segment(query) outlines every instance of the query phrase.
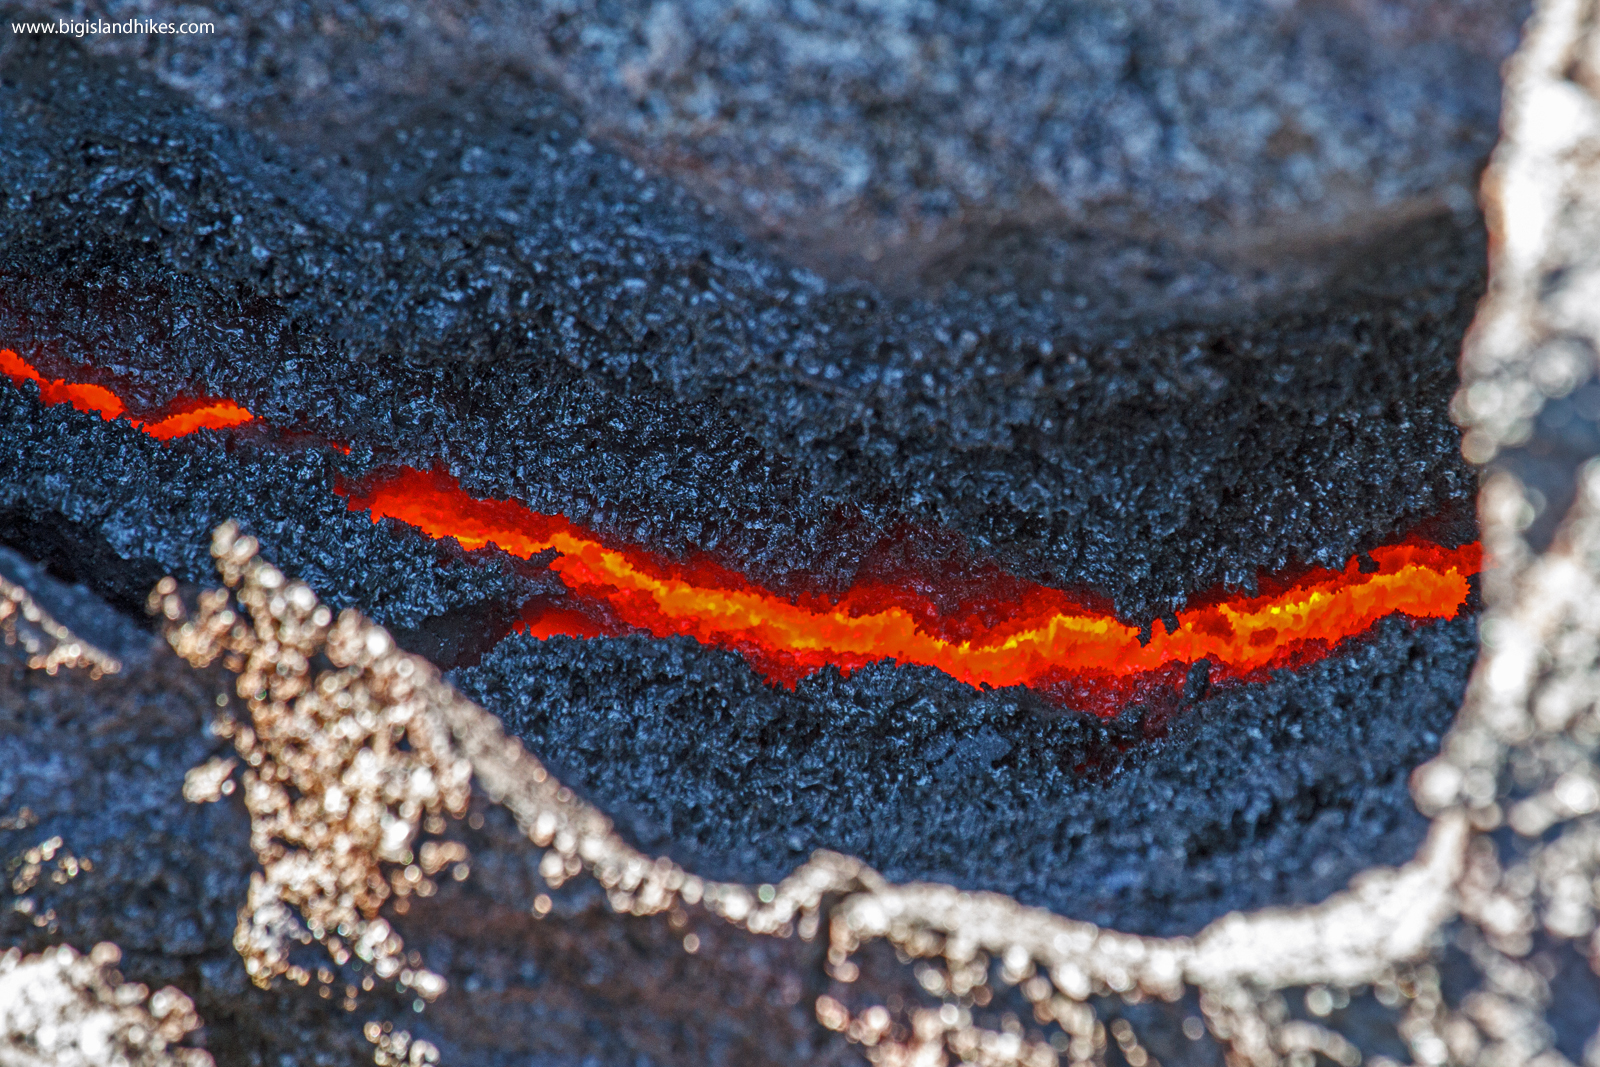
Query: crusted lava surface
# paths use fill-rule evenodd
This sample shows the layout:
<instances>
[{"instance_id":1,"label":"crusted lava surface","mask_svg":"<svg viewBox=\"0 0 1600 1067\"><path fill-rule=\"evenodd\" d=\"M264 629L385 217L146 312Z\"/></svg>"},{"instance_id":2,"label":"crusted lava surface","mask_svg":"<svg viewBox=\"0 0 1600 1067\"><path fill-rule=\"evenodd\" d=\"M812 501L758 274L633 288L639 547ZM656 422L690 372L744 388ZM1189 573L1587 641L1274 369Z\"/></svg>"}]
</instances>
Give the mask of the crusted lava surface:
<instances>
[{"instance_id":1,"label":"crusted lava surface","mask_svg":"<svg viewBox=\"0 0 1600 1067\"><path fill-rule=\"evenodd\" d=\"M1394 618L1321 663L1250 685L1212 689L1197 675L1178 714L1134 707L1112 723L1050 707L1025 690L977 691L928 670L873 666L844 679L827 670L789 692L766 685L735 655L675 641L503 638L520 603L561 590L539 561L473 552L349 510L332 487L383 465L442 466L477 496L509 498L671 557L699 551L781 593L833 593L897 553L933 596L985 567L1099 598L1130 624L1154 626L1193 597L1315 564L1339 569L1354 555L1419 532L1450 546L1470 541L1473 481L1447 413L1459 341L1482 287L1483 240L1475 217L1433 214L1337 249L1335 279L1314 291L1203 318L1105 321L1013 294L946 289L891 296L864 282L828 282L787 262L660 174L588 137L574 109L534 79L466 73L351 120L330 109L293 123L209 113L143 71L56 41L15 41L0 68L0 164L7 176L0 233L0 342L55 374L108 383L154 407L181 393L235 398L272 430L204 431L163 445L127 425L40 401L34 387L0 387L0 539L133 611L157 576L206 581L208 530L231 517L262 539L265 555L340 606L357 605L434 659L644 842L730 878L775 878L816 846L856 853L897 878L941 878L1142 930L1188 929L1230 908L1317 898L1369 863L1404 859L1422 836L1404 784L1455 710L1473 654L1470 619L1416 626Z\"/></svg>"},{"instance_id":2,"label":"crusted lava surface","mask_svg":"<svg viewBox=\"0 0 1600 1067\"><path fill-rule=\"evenodd\" d=\"M1059 715L1024 688L978 692L929 669L872 666L844 679L830 669L786 692L762 685L737 657L686 641L531 639L515 635L457 680L467 694L495 710L570 781L580 783L646 848L674 851L715 875L775 881L820 846L858 855L895 880L939 880L975 889L1004 889L1020 899L1105 925L1154 933L1188 932L1229 909L1322 898L1378 856L1403 858L1416 848L1423 825L1409 804L1408 769L1432 754L1455 712L1477 637L1470 619L1422 625L1391 618L1356 649L1265 683L1209 694L1198 678L1167 737L1145 740L1139 707L1108 723L1086 715Z\"/></svg>"}]
</instances>

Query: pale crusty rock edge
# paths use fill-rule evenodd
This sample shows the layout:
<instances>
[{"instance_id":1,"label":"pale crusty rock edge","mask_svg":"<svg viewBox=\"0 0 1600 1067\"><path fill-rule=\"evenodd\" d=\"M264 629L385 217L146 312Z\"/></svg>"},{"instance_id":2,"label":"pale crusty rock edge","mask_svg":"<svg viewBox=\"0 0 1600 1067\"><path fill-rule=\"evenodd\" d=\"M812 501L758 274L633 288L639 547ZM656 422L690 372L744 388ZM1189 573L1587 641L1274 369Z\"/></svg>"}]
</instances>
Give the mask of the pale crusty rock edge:
<instances>
[{"instance_id":1,"label":"pale crusty rock edge","mask_svg":"<svg viewBox=\"0 0 1600 1067\"><path fill-rule=\"evenodd\" d=\"M1354 1046L1314 1023L1269 1023L1259 999L1273 990L1316 983L1348 987L1377 983L1423 952L1431 935L1451 916L1468 837L1464 813L1440 813L1423 854L1401 870L1370 870L1359 885L1316 907L1227 916L1191 939L1129 936L1020 905L1006 896L925 884L894 885L849 856L821 852L777 886L754 887L703 880L670 860L641 854L613 832L611 821L560 783L486 712L459 696L425 660L401 652L383 630L350 610L335 619L309 589L258 558L256 542L225 525L212 545L228 588L201 595L193 616L168 580L152 596L152 609L166 616L173 649L198 668L224 657L251 718L222 724L244 759L243 792L263 873L254 878L235 941L254 980L311 982L310 974L290 962L290 940L321 941L340 966L357 959L431 1000L444 990L443 980L420 965L405 966L405 947L378 909L426 888L445 864L468 872L468 856L431 841L411 846L465 812L471 784L505 807L544 854L539 873L554 886L582 872L596 878L616 911L647 916L685 905L704 909L757 935L817 937L826 925L831 974L848 983L856 972L850 956L868 939L886 938L911 959L941 959L945 975L926 982L947 991L954 1012L917 1011L904 1026L874 1008L853 1019L835 999L818 999L818 1020L860 1042L886 1064L903 1055L976 1052L996 1063L1058 1063L1058 1050L1042 1041L974 1028L963 998L987 981L989 959L1002 960L1005 981L1022 984L1039 1020L1061 1023L1076 1061L1102 1058L1106 1031L1085 1008L1091 995L1177 999L1188 985L1199 989L1214 1032L1246 1063L1305 1048L1349 1059ZM197 800L221 790L219 769L208 764L192 773ZM321 655L333 666L314 675L310 664Z\"/></svg>"},{"instance_id":2,"label":"pale crusty rock edge","mask_svg":"<svg viewBox=\"0 0 1600 1067\"><path fill-rule=\"evenodd\" d=\"M53 674L62 669L86 668L93 677L119 673L123 667L119 660L76 636L35 601L26 589L0 575L0 639L8 645L20 644L28 657L28 668Z\"/></svg>"},{"instance_id":3,"label":"pale crusty rock edge","mask_svg":"<svg viewBox=\"0 0 1600 1067\"><path fill-rule=\"evenodd\" d=\"M101 943L85 956L66 945L24 957L16 948L0 955L0 1062L9 1067L211 1067L212 1059L206 1052L174 1045L200 1026L190 999L170 986L152 994L143 984L123 982L115 967L121 956L115 944Z\"/></svg>"},{"instance_id":4,"label":"pale crusty rock edge","mask_svg":"<svg viewBox=\"0 0 1600 1067\"><path fill-rule=\"evenodd\" d=\"M172 986L152 993L142 984L124 982L115 968L122 955L117 946L106 941L84 956L66 944L27 956L15 947L0 955L0 1064L16 1067L210 1067L213 1059L205 1051L174 1046L201 1026L190 999ZM82 669L97 677L119 673L121 662L78 637L44 610L24 588L0 576L0 641L23 646L29 668L53 674L62 669ZM19 894L36 882L61 843L57 837L26 853L9 886Z\"/></svg>"},{"instance_id":5,"label":"pale crusty rock edge","mask_svg":"<svg viewBox=\"0 0 1600 1067\"><path fill-rule=\"evenodd\" d=\"M1091 995L1176 998L1190 985L1199 989L1212 1028L1242 1063L1270 1062L1297 1049L1319 1049L1347 1062L1354 1047L1324 1027L1272 1018L1260 1001L1269 990L1318 983L1351 988L1392 978L1394 966L1422 955L1429 938L1452 913L1467 837L1466 817L1455 809L1440 815L1422 855L1400 870L1374 869L1357 886L1315 907L1227 916L1191 939L1129 936L1026 907L1000 894L963 892L937 884L892 885L857 860L822 852L774 888L704 881L671 861L640 854L613 832L610 820L564 787L487 712L460 697L426 661L399 651L384 631L350 610L335 620L308 589L257 558L255 543L225 526L213 546L228 588L201 595L193 616L167 581L152 594L152 607L167 616L172 647L197 667L230 656L249 722L221 719L216 729L233 739L241 760L212 760L189 771L185 798L204 803L228 792L239 764L261 874L254 877L234 941L249 974L261 985L283 978L307 985L312 976L289 961L293 941L320 941L339 965L356 961L432 1000L444 981L422 967L405 967L404 945L378 909L401 900L448 866L470 877L465 851L416 839L442 828L441 816L462 816L472 785L509 810L536 846L548 849L539 871L552 885L586 871L605 887L614 910L640 915L697 905L758 935L816 937L826 925L831 973L852 980L851 956L867 939L886 938L911 957L943 962L942 988L955 1012L917 1011L902 1025L879 1007L851 1016L835 999L818 998L818 1020L860 1042L879 1063L942 1062L945 1053L997 1064L1059 1063L1059 1051L1043 1041L981 1029L971 1023L970 993L987 980L989 958L1002 960L1004 980L1021 984L1039 1016L1061 1023L1074 1061L1103 1061L1107 1035L1085 1003ZM9 584L0 590L56 642L77 647L82 666L105 661L36 607L25 591ZM407 1034L373 1031L379 1059ZM321 653L334 669L313 673L312 660ZM291 803L284 780L313 803ZM47 650L29 661L58 662Z\"/></svg>"}]
</instances>

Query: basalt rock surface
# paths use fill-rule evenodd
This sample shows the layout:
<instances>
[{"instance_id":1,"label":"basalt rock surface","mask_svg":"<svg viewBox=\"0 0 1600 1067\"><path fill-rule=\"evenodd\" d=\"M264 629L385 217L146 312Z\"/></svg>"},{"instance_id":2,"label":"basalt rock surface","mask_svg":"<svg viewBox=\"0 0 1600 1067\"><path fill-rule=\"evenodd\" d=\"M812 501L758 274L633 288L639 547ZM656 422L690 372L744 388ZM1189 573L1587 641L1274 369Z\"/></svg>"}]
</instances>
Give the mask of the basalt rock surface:
<instances>
[{"instance_id":1,"label":"basalt rock surface","mask_svg":"<svg viewBox=\"0 0 1600 1067\"><path fill-rule=\"evenodd\" d=\"M793 694L762 684L732 653L704 650L690 641L534 639L514 635L458 680L464 692L496 712L575 787L582 787L645 850L674 853L710 876L775 882L819 847L854 854L895 880L935 880L973 889L1002 889L1023 902L1121 929L1156 934L1190 933L1228 910L1323 898L1377 857L1398 860L1416 851L1427 825L1408 802L1408 770L1434 751L1456 708L1476 647L1470 618L1417 626L1395 619L1347 653L1262 683L1196 696L1161 738L1147 739L1136 711L1108 724L1088 715L1056 713L1025 688L980 692L926 668L869 667L845 679L831 670L803 681Z\"/></svg>"},{"instance_id":2,"label":"basalt rock surface","mask_svg":"<svg viewBox=\"0 0 1600 1067\"><path fill-rule=\"evenodd\" d=\"M964 555L995 561L1017 576L1107 597L1126 620L1141 625L1198 595L1298 565L1342 566L1352 555L1442 521L1447 539L1469 540L1471 484L1446 413L1456 351L1482 285L1482 238L1473 215L1447 212L1399 225L1346 258L1337 278L1309 295L1171 322L1152 316L1104 330L1041 301L903 297L801 274L668 181L585 139L583 123L550 93L511 77L466 83L421 102L404 97L380 124L285 144L278 128L235 128L134 71L58 42L19 39L5 60L3 164L8 174L0 329L16 351L46 355L67 369L116 367L133 390L156 400L183 388L234 398L269 423L354 446L353 462L442 463L480 495L507 497L675 556L702 549L772 589L827 592L845 588L879 544L907 529L949 534Z\"/></svg>"},{"instance_id":3,"label":"basalt rock surface","mask_svg":"<svg viewBox=\"0 0 1600 1067\"><path fill-rule=\"evenodd\" d=\"M588 872L550 889L526 826L477 798L473 877L391 918L450 988L423 1012L391 984L364 993L360 1014L291 984L248 986L230 940L255 857L237 795L199 807L181 800L186 771L228 751L205 731L227 682L150 647L145 594L169 573L186 593L213 581L210 530L233 519L335 610L357 606L442 669L638 847L713 879L775 884L819 848L855 855L894 881L935 880L1145 934L1193 933L1231 909L1316 903L1368 865L1406 861L1430 832L1406 786L1456 714L1476 650L1474 619L1385 624L1315 665L1231 688L1193 677L1177 710L1134 707L1109 722L1049 705L1027 690L975 691L932 670L884 665L811 677L792 692L764 684L735 654L675 641L507 637L520 604L561 590L542 561L461 548L352 511L331 491L386 466L444 467L477 496L514 499L675 559L700 551L780 593L835 593L882 566L958 587L988 567L1099 599L1143 627L1202 597L1418 535L1453 545L1473 541L1476 480L1450 416L1457 352L1485 283L1486 241L1469 193L1496 124L1497 74L1521 12L1495 5L1362 5L1352 18L1308 4L1228 16L1201 2L1111 12L1085 3L1050 20L1015 6L821 14L557 6L526 17L491 6L346 7L318 19L247 4L218 7L213 37L84 39L20 33L0 42L0 341L53 375L103 383L152 408L183 394L232 397L274 431L205 432L167 443L0 382L0 543L7 572L127 663L111 684L6 666L0 805L7 856L56 835L95 866L33 893L33 912L6 911L5 938L26 948L116 941L128 976L190 994L217 1062L344 1062L397 1052L361 1029L373 1018L462 1062L859 1063L822 1002L936 1009L940 997L874 941L852 987L818 941L761 937L702 915L621 916ZM1199 1002L1123 1007L1163 1064L1214 1062L1220 1050L1179 1026ZM1529 444L1570 498L1587 441ZM1033 1010L1008 978L985 1024L1002 1033Z\"/></svg>"}]
</instances>

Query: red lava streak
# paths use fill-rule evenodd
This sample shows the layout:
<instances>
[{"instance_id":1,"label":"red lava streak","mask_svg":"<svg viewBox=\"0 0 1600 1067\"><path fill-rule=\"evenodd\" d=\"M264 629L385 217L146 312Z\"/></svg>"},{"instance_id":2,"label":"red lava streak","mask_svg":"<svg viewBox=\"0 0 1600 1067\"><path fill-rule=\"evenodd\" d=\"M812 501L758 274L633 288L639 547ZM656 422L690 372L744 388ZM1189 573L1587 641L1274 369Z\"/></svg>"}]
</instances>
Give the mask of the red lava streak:
<instances>
[{"instance_id":1,"label":"red lava streak","mask_svg":"<svg viewBox=\"0 0 1600 1067\"><path fill-rule=\"evenodd\" d=\"M1191 664L1207 659L1222 678L1242 678L1315 660L1391 613L1418 619L1454 617L1464 605L1481 560L1478 544L1449 549L1416 540L1372 551L1376 567L1366 574L1354 558L1342 572L1314 570L1280 592L1256 596L1238 595L1181 613L1174 631L1160 624L1143 644L1139 630L1045 586L1025 585L1008 620L991 626L943 616L908 591L859 584L837 599L781 597L711 563L675 564L637 547L609 547L594 533L564 519L535 513L517 502L474 499L447 475L403 468L348 493L350 508L398 519L435 538L453 537L467 550L492 544L526 559L554 550L551 566L582 604L599 608L594 616L563 607L561 615L535 610L524 625L538 637L638 630L658 637L689 636L704 644L737 650L770 680L787 686L831 663L846 672L882 660L931 666L975 687L1025 685L1060 694L1097 688L1127 696L1148 680L1168 684ZM1114 713L1115 706L1090 697L1095 710ZM592 621L596 616L616 621L610 626Z\"/></svg>"},{"instance_id":2,"label":"red lava streak","mask_svg":"<svg viewBox=\"0 0 1600 1067\"><path fill-rule=\"evenodd\" d=\"M736 650L770 681L792 688L803 678L831 664L846 673L880 660L934 667L971 686L1029 686L1068 703L1111 716L1135 696L1180 685L1189 667L1206 660L1214 679L1241 680L1312 662L1390 614L1425 619L1454 617L1465 604L1482 555L1477 543L1450 549L1415 539L1371 551L1367 573L1355 558L1340 572L1317 569L1265 595L1216 597L1178 615L1176 630L1159 623L1145 642L1139 630L1056 589L1004 577L985 593L984 601L1003 600L1006 611L941 611L928 597L903 584L860 581L839 597L779 596L710 561L672 562L638 547L607 544L596 533L560 517L537 514L518 502L475 499L448 475L401 468L355 488L337 487L350 509L399 520L434 538L454 538L469 551L493 544L524 559L551 553L550 566L574 596L561 602L530 605L518 628L536 637L592 637L640 632L659 637L687 636L709 646ZM126 416L126 402L104 386L47 379L12 350L0 349L0 372L17 385L33 380L46 404L66 404L109 420ZM204 398L181 402L132 423L162 442L202 429L240 426L253 414L229 399Z\"/></svg>"},{"instance_id":3,"label":"red lava streak","mask_svg":"<svg viewBox=\"0 0 1600 1067\"><path fill-rule=\"evenodd\" d=\"M80 411L97 413L110 422L127 414L126 404L115 392L98 385L47 379L15 352L8 349L0 349L0 372L17 386L28 380L38 384L42 401L48 405L66 403ZM128 419L134 426L158 440L165 441L203 429L225 429L252 421L254 415L229 399L202 398L197 400L179 401L142 419Z\"/></svg>"}]
</instances>

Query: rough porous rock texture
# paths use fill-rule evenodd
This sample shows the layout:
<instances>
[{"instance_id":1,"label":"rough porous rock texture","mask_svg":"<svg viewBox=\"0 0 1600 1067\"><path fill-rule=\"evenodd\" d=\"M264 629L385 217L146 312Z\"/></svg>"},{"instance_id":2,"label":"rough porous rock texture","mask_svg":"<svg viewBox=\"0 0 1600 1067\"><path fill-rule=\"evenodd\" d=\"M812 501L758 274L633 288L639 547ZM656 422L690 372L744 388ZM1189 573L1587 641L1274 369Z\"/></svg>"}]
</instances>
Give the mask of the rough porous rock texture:
<instances>
[{"instance_id":1,"label":"rough porous rock texture","mask_svg":"<svg viewBox=\"0 0 1600 1067\"><path fill-rule=\"evenodd\" d=\"M197 88L226 43L191 41L197 80L176 78L168 56L25 34L0 59L0 163L9 175L0 254L0 340L49 373L113 386L138 411L196 394L233 397L258 416L248 428L159 444L126 424L39 402L33 385L0 389L0 538L131 609L160 575L204 582L208 530L232 518L260 538L266 555L340 608L357 605L442 666L473 667L462 683L648 840L739 878L772 878L819 845L860 854L903 877L941 877L1148 930L1191 928L1233 907L1319 898L1367 861L1404 859L1421 839L1402 786L1455 707L1470 659L1466 624L1388 629L1311 672L1225 693L1196 692L1172 729L1145 729L1140 708L1110 727L1017 693L981 694L930 671L874 668L846 681L824 674L791 695L764 686L733 656L673 645L499 642L528 598L560 592L542 562L460 550L350 511L333 490L387 465L444 466L479 496L509 497L673 557L701 551L781 592L837 592L859 577L895 578L954 606L995 569L1107 599L1126 620L1150 626L1192 597L1314 564L1340 568L1355 554L1415 532L1454 545L1473 539L1470 473L1447 413L1455 353L1483 281L1480 223L1448 190L1465 179L1493 112L1465 76L1343 207L1316 286L1270 281L1258 296L1119 319L1016 285L980 290L825 279L798 266L793 249L681 176L678 158L641 125L626 150L600 140L609 105L563 93L581 56L554 82L511 68L460 69L423 89L334 80L290 108L242 95L226 108ZM1421 32L1444 66L1394 68L1393 85L1489 63L1495 18L1480 12ZM1236 103L1171 117L1197 144L1243 113ZM1306 121L1315 156L1356 160L1346 128ZM987 48L1017 31L975 16L958 29ZM1143 241L1106 203L1096 225ZM1234 207L1208 221L1177 211L1198 242ZM1100 149L1061 141L1057 169ZM939 138L921 112L904 116L906 134ZM268 40L315 49L273 19ZM1238 189L1279 179L1241 164ZM1280 48L1278 21L1248 48ZM1095 308L1117 306L1110 283L1095 290Z\"/></svg>"},{"instance_id":2,"label":"rough porous rock texture","mask_svg":"<svg viewBox=\"0 0 1600 1067\"><path fill-rule=\"evenodd\" d=\"M153 402L184 389L234 397L271 425L353 445L353 470L378 462L443 463L480 494L511 497L673 555L699 548L776 589L838 591L905 529L951 534L961 554L995 561L1018 576L1101 594L1141 625L1198 594L1299 564L1335 566L1430 521L1465 519L1472 485L1446 414L1455 354L1481 285L1482 243L1472 214L1441 213L1389 228L1324 287L1301 299L1162 325L1153 318L1102 331L1040 301L903 298L799 274L669 183L585 139L582 124L555 96L512 78L466 83L307 143L227 125L138 73L82 56L72 43L18 39L5 57L0 152L7 174L0 341L65 371L120 378Z\"/></svg>"},{"instance_id":3,"label":"rough porous rock texture","mask_svg":"<svg viewBox=\"0 0 1600 1067\"><path fill-rule=\"evenodd\" d=\"M271 1052L275 1033L305 1037L305 1004L251 988L231 944L236 911L246 892L252 861L248 821L236 804L192 805L182 799L187 770L229 749L206 729L220 685L191 673L150 634L134 626L83 588L63 586L9 552L0 552L4 578L24 587L53 617L106 644L122 660L122 669L99 684L81 670L52 675L29 669L19 647L0 644L0 789L5 815L0 838L7 879L0 887L0 935L8 945L33 954L63 943L86 953L101 941L119 946L123 976L151 987L176 986L192 998L205 1027L196 1039L222 1062L248 1063ZM344 1063L363 1050L346 1041ZM30 851L35 871L25 879Z\"/></svg>"},{"instance_id":4,"label":"rough porous rock texture","mask_svg":"<svg viewBox=\"0 0 1600 1067\"><path fill-rule=\"evenodd\" d=\"M124 422L109 423L66 406L44 407L22 389L0 390L0 425L10 444L7 478L0 485L0 537L53 564L62 577L86 582L126 609L140 614L149 589L168 572L193 582L205 579L210 562L204 547L211 529L231 515L248 516L251 526L296 562L300 572L324 583L336 605L371 604L374 614L401 629L469 608L521 603L535 595L559 593L562 586L550 573L494 550L469 556L454 542L430 542L352 511L329 490L339 470L327 451L242 445L219 448L220 435L211 430L164 445Z\"/></svg>"},{"instance_id":5,"label":"rough porous rock texture","mask_svg":"<svg viewBox=\"0 0 1600 1067\"><path fill-rule=\"evenodd\" d=\"M581 788L647 851L668 851L711 877L775 882L820 847L856 855L893 880L936 880L974 889L1000 889L1022 901L1120 929L1159 934L1193 931L1227 910L1324 897L1378 857L1398 860L1415 852L1427 824L1408 801L1408 770L1433 753L1456 708L1475 652L1476 628L1466 619L1417 627L1393 618L1348 652L1271 681L1211 693L1182 709L1166 737L1146 741L1135 713L1107 724L1087 715L1058 714L1025 689L979 692L929 669L876 666L842 679L832 670L805 680L793 694L764 685L733 653L708 651L687 640L537 641L514 635L458 680L464 692L497 713L572 786Z\"/></svg>"},{"instance_id":6,"label":"rough porous rock texture","mask_svg":"<svg viewBox=\"0 0 1600 1067\"><path fill-rule=\"evenodd\" d=\"M953 602L993 569L1101 598L1131 623L1150 625L1192 599L1420 534L1453 545L1472 540L1475 479L1449 415L1457 351L1484 284L1485 241L1468 190L1494 130L1496 71L1521 13L1512 5L1295 5L1224 12L1197 1L1136 8L854 10L551 7L524 18L487 6L348 7L316 19L266 6L218 7L216 36L88 40L23 34L0 41L0 341L55 377L113 385L138 412L190 395L231 396L257 415L250 427L166 443L0 382L0 542L133 614L158 577L210 583L209 530L229 518L260 539L262 555L340 608L359 606L441 667L642 847L715 877L773 882L822 846L858 855L898 880L935 879L1151 934L1195 931L1229 909L1321 901L1366 865L1408 860L1430 830L1405 790L1457 708L1473 656L1474 621L1389 622L1313 667L1221 691L1196 676L1170 722L1137 707L1111 723L887 664L773 690L733 655L678 642L502 639L522 602L559 592L543 563L460 549L349 510L335 490L387 465L443 466L478 496L509 497L675 558L701 551L779 592L836 592L862 576L903 578ZM146 649L107 687L72 674L7 674L8 818L17 853L57 836L95 861L4 919L25 948L117 941L129 975L192 995L218 1062L454 1056L453 1062L829 1063L860 1060L873 997L932 1026L971 1027L973 962L951 959L949 979L894 968L890 947L759 937L695 913L623 918L588 874L557 877L509 813L474 797L473 875L389 918L449 990L424 1011L388 982L347 1012L309 987L250 988L229 943L253 859L237 797L198 807L180 801L187 769L228 753L204 729L224 682ZM1219 1050L1178 1025L1196 1009L1219 1034L1236 1008L1146 1007L1151 1049L1163 1063L1204 1062ZM1022 1024L1050 1017L1023 967L997 985L989 1036L1047 1055ZM1066 1006L1054 1018L1086 1048L1131 1047ZM1113 966L1072 1001L1127 993ZM75 593L99 627L116 615Z\"/></svg>"},{"instance_id":7,"label":"rough porous rock texture","mask_svg":"<svg viewBox=\"0 0 1600 1067\"><path fill-rule=\"evenodd\" d=\"M494 77L537 81L563 91L589 133L619 144L646 168L671 174L753 233L830 278L858 275L889 289L1052 299L1092 317L1215 305L1327 281L1338 245L1447 206L1468 205L1498 107L1497 65L1510 51L1528 5L1482 2L1224 4L1205 2L821 5L683 0L621 5L569 0L528 9L515 3L353 4L314 13L243 1L209 5L213 35L90 37L97 52L140 59L160 79L216 110L305 140L328 128L385 121L395 100L438 99L437 84L465 81L460 55ZM108 20L151 11L138 0L118 0L103 9Z\"/></svg>"},{"instance_id":8,"label":"rough porous rock texture","mask_svg":"<svg viewBox=\"0 0 1600 1067\"><path fill-rule=\"evenodd\" d=\"M201 1050L173 1047L199 1025L188 998L171 986L152 994L143 984L124 983L114 967L121 950L109 943L100 943L85 957L64 944L26 958L15 946L0 956L0 1054L14 1067L208 1067L213 1067L213 1060Z\"/></svg>"}]
</instances>

